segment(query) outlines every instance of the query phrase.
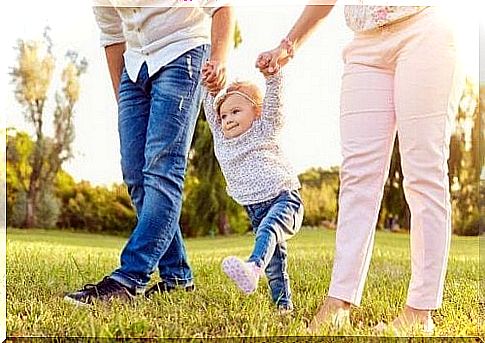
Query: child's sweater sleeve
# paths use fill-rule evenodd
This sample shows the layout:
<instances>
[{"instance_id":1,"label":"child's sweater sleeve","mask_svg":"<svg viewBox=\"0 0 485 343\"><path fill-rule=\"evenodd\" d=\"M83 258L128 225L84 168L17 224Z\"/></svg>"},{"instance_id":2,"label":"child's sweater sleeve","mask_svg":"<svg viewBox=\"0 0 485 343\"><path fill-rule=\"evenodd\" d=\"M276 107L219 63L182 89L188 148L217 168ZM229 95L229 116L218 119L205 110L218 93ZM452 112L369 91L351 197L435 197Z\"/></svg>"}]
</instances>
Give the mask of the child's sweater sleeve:
<instances>
[{"instance_id":1,"label":"child's sweater sleeve","mask_svg":"<svg viewBox=\"0 0 485 343\"><path fill-rule=\"evenodd\" d=\"M209 93L205 88L203 91L204 92L203 103L205 116L211 130L215 139L218 138L220 131L220 127L217 121L217 115L214 110L214 105L215 97Z\"/></svg>"},{"instance_id":2,"label":"child's sweater sleeve","mask_svg":"<svg viewBox=\"0 0 485 343\"><path fill-rule=\"evenodd\" d=\"M275 131L280 130L283 126L284 121L283 114L282 91L282 74L280 70L279 72L273 75L269 76L266 80L266 91L263 102L262 115L262 120L266 122L272 126Z\"/></svg>"}]
</instances>

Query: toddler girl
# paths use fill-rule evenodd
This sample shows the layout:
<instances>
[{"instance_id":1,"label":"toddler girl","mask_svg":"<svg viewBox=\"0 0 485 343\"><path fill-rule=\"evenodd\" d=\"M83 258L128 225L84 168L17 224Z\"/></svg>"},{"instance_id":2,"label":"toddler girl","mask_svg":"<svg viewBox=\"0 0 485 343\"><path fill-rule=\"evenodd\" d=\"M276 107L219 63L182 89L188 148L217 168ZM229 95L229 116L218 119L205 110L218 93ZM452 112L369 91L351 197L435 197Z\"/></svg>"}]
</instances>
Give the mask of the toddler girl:
<instances>
[{"instance_id":1,"label":"toddler girl","mask_svg":"<svg viewBox=\"0 0 485 343\"><path fill-rule=\"evenodd\" d=\"M284 155L280 145L279 135L283 126L281 95L282 75L279 73L266 78L266 93L263 101L259 88L250 82L234 82L215 97L207 92L204 103L205 114L214 138L214 151L226 181L228 194L247 210L255 235L255 243L250 257L245 261L233 256L225 258L222 263L223 270L245 294L252 294L257 288L259 279L264 272L268 280L273 301L281 312L291 311L293 307L288 273L287 242L301 227L304 209L298 189L301 187L297 175ZM211 67L210 62L203 67L203 75L207 75Z\"/></svg>"}]
</instances>

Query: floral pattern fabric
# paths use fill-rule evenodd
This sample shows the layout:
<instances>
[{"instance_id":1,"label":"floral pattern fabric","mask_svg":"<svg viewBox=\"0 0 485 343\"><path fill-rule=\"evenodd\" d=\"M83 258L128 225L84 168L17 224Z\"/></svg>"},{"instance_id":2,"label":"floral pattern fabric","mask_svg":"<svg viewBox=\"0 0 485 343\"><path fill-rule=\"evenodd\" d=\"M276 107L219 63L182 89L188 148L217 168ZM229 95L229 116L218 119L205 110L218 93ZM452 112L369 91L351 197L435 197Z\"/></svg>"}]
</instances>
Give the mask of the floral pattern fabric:
<instances>
[{"instance_id":1,"label":"floral pattern fabric","mask_svg":"<svg viewBox=\"0 0 485 343\"><path fill-rule=\"evenodd\" d=\"M344 10L346 22L349 28L356 32L362 32L372 30L407 18L420 12L427 7L421 6L375 6L353 5L347 5Z\"/></svg>"}]
</instances>

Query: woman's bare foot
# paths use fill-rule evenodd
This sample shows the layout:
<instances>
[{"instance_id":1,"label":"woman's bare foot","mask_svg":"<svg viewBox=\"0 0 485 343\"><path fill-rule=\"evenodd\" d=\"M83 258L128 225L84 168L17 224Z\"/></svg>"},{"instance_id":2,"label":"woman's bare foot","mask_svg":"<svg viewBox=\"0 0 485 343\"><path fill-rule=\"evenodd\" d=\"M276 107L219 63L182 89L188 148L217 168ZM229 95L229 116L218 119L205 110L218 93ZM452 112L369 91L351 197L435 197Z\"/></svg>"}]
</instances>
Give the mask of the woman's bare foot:
<instances>
[{"instance_id":1,"label":"woman's bare foot","mask_svg":"<svg viewBox=\"0 0 485 343\"><path fill-rule=\"evenodd\" d=\"M431 315L431 310L422 310L416 309L406 305L399 316L392 322L392 326L399 331L406 328L422 328L425 333L432 333L434 329L434 324Z\"/></svg>"},{"instance_id":2,"label":"woman's bare foot","mask_svg":"<svg viewBox=\"0 0 485 343\"><path fill-rule=\"evenodd\" d=\"M378 331L382 333L390 329L391 329L394 334L399 336L404 335L408 335L413 332L419 333L432 334L434 330L434 324L431 315L431 310L422 310L416 309L406 305L397 318L395 318L389 326L383 323L379 323L375 328L377 332Z\"/></svg>"},{"instance_id":3,"label":"woman's bare foot","mask_svg":"<svg viewBox=\"0 0 485 343\"><path fill-rule=\"evenodd\" d=\"M336 328L341 328L346 324L350 323L349 318L350 303L336 298L327 297L324 301L319 307L316 314L310 323L308 327L308 331L311 335L317 333L321 325L326 324L330 324Z\"/></svg>"}]
</instances>

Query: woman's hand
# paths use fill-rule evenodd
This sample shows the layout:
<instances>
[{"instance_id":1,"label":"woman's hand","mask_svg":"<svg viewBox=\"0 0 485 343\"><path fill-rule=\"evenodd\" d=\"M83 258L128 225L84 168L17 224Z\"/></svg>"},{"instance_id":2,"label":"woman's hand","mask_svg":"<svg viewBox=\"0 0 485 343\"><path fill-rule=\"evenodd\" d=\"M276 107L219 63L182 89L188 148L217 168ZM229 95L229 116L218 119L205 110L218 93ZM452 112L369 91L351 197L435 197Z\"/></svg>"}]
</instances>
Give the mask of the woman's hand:
<instances>
[{"instance_id":1,"label":"woman's hand","mask_svg":"<svg viewBox=\"0 0 485 343\"><path fill-rule=\"evenodd\" d=\"M293 56L293 46L292 42L287 39L284 39L279 46L272 50L261 53L258 57L256 61L256 67L262 72L265 77L275 74L285 65L286 65Z\"/></svg>"}]
</instances>

